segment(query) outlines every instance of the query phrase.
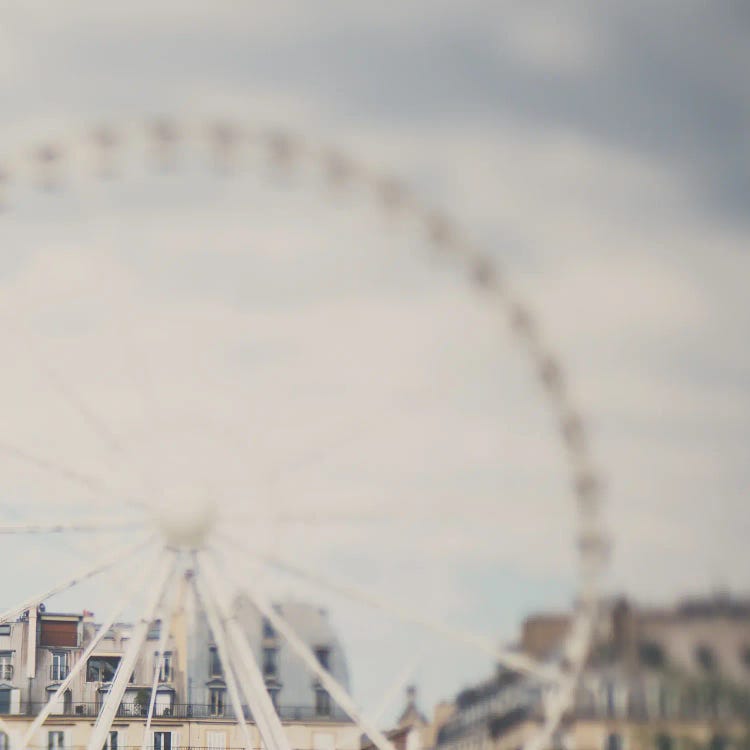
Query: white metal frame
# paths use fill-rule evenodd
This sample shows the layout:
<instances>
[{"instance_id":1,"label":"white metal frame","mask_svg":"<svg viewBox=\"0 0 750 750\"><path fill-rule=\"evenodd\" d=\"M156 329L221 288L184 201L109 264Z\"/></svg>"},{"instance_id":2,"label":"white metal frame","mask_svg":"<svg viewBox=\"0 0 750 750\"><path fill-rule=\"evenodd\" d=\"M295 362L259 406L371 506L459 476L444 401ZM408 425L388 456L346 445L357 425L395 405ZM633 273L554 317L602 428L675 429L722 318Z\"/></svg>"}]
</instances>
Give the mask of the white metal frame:
<instances>
[{"instance_id":1,"label":"white metal frame","mask_svg":"<svg viewBox=\"0 0 750 750\"><path fill-rule=\"evenodd\" d=\"M176 163L179 148L209 149L218 168L232 167L243 148L261 149L271 166L284 171L313 168L320 174L322 189L364 191L390 218L419 225L432 248L460 263L474 285L510 324L557 421L572 481L579 524L580 576L577 616L565 649L566 668L552 669L520 655L501 650L473 634L461 632L396 605L347 582L333 580L278 558L264 556L257 561L442 635L474 647L507 666L557 687L547 704L544 725L526 750L537 750L547 744L570 703L588 650L597 610L597 582L606 557L607 542L601 526L601 481L591 458L585 425L572 401L561 364L547 344L534 315L501 274L494 260L474 245L448 215L423 205L402 182L375 172L336 150L320 147L290 133L225 122L204 123L160 121L143 130L140 126L96 129L93 133L40 145L31 155L17 155L0 165L0 205L12 202L14 183L28 181L47 187L61 184L69 166L97 175L116 173L123 143L142 143L161 165ZM251 735L241 707L243 692L268 750L289 750L289 744L247 640L232 611L231 595L204 548L174 549L172 541L162 540L159 572L143 583L150 595L91 734L88 750L99 750L105 742L150 625L161 605L163 616L158 652L163 655L173 609L169 590L185 565L191 564L196 600L205 612L223 663L230 700L249 750ZM268 595L256 584L238 583L340 706L365 730L380 750L393 750L390 741L361 712L341 685L320 667L313 653L271 605ZM3 439L0 443L0 453L101 498L122 501L142 510L148 505L142 498L120 496L102 480ZM106 557L80 573L0 614L0 622L8 621L43 601L115 566L154 542L153 537ZM7 523L0 519L0 534L78 533L131 528L130 520L105 518L80 522ZM117 453L122 445L107 425L51 369L39 364L50 383L107 446ZM25 749L59 697L81 667L77 664L23 737L20 747ZM153 689L142 746L146 746L156 693ZM112 623L131 596L128 591L106 623ZM84 653L91 654L108 628L103 627ZM234 543L229 523L218 532ZM190 562L185 564L182 552L190 552ZM143 527L153 524L153 518L146 517ZM153 679L158 680L158 657ZM7 728L0 718L0 730Z\"/></svg>"}]
</instances>

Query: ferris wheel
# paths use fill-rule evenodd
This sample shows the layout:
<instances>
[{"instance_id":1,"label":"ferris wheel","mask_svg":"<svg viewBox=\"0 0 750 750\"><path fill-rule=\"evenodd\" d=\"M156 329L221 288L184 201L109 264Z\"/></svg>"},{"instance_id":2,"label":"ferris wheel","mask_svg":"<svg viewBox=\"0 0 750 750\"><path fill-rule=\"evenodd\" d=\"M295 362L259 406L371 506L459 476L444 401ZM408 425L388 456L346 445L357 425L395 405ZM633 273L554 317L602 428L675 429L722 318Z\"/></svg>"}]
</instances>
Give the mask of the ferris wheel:
<instances>
[{"instance_id":1,"label":"ferris wheel","mask_svg":"<svg viewBox=\"0 0 750 750\"><path fill-rule=\"evenodd\" d=\"M134 631L91 731L88 750L103 748L153 621L162 623L157 653L164 653L179 596L189 596L206 619L225 671L227 692L246 748L253 747L245 705L268 750L291 750L287 735L246 636L233 614L233 597L241 591L378 750L394 750L391 742L274 606L277 577L348 600L486 657L541 687L541 721L527 748L546 748L572 701L596 623L597 584L605 558L600 479L590 456L588 437L558 359L549 348L535 317L488 255L447 214L423 204L408 186L345 155L287 132L222 120L202 123L164 119L148 125L102 127L9 154L0 167L0 201L7 266L0 269L0 296L9 361L3 385L7 427L0 436L4 500L0 528L6 561L25 544L32 569L53 536L70 557L85 563L73 574L45 565L46 584L0 614L6 623L65 592L100 578L121 594L84 653L20 737L8 732L15 750L26 749L114 622L137 606ZM315 567L330 546L347 537L368 565L386 564L396 545L410 546L416 530L440 523L460 538L461 495L493 496L492 485L464 478L450 494L439 468L467 446L451 443L451 423L439 406L463 379L458 370L439 393L429 394L429 371L402 389L403 361L447 356L437 335L422 351L414 341L463 315L460 305L436 321L431 304L449 290L465 302L468 318L484 325L479 338L457 326L453 338L482 350L470 373L493 362L496 320L508 322L525 374L551 414L570 484L561 493L575 522L575 614L562 652L554 663L543 663L473 631L438 619L415 596L413 605L372 590L355 575L330 575ZM492 516L474 519L491 542L509 533ZM411 294L429 302L412 324L400 301ZM385 305L374 305L361 272L385 288ZM333 278L349 307L328 308ZM403 511L408 527L384 532L383 522ZM143 746L155 712L155 689L146 716ZM315 290L316 307L304 307L307 280ZM251 236L260 218L270 218L272 228ZM468 404L485 426L482 400ZM263 266L244 266L252 254L264 256ZM247 299L262 300L261 310L247 312ZM375 333L385 311L387 336ZM408 472L418 463L419 482Z\"/></svg>"}]
</instances>

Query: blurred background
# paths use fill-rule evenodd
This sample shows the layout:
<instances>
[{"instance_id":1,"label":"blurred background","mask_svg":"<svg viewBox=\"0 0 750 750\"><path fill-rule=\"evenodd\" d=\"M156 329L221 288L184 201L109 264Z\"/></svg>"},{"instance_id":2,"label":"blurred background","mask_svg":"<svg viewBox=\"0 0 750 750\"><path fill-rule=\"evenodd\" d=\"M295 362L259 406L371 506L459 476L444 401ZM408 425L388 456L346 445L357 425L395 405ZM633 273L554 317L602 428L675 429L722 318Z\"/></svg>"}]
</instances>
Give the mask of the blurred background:
<instances>
[{"instance_id":1,"label":"blurred background","mask_svg":"<svg viewBox=\"0 0 750 750\"><path fill-rule=\"evenodd\" d=\"M750 155L750 6L743 2L512 3L458 2L172 3L4 2L0 3L0 151L11 156L32 142L105 121L212 116L278 125L361 156L364 161L401 178L429 203L454 215L499 262L533 306L568 370L573 392L584 411L606 483L606 526L614 548L603 586L609 600L625 597L643 608L670 609L687 597L715 604L719 617L748 618L750 383L749 323ZM491 325L471 295L464 299L439 270L404 261L391 272L344 252L354 246L367 257L410 241L383 236L366 216L349 215L344 229L325 207L271 193L266 206L258 184L214 206L215 188L196 179L180 190L134 193L117 187L100 225L85 218L83 206L100 206L97 190L87 195L73 232L64 212L30 201L1 241L0 282L5 275L4 314L15 316L25 302L31 315L55 288L67 290L54 304L69 304L65 274L82 279L84 292L115 278L126 310L137 274L162 279L192 311L213 295L243 294L294 303L304 282L326 301L373 291L354 282L364 269L380 291L371 306L324 309L301 329L290 319L274 319L263 352L284 345L325 365L310 376L320 390L342 374L339 392L294 404L284 418L312 424L331 407L346 415L367 403L360 425L384 429L379 448L402 483L390 499L442 489L444 507L468 492L478 526L504 533L501 555L476 558L442 537L432 548L399 538L400 550L416 551L424 578L401 578L401 598L424 586L434 613L510 642L531 612L564 610L574 599L572 511L554 439L537 399L511 346L490 349ZM354 689L366 705L376 705L394 667L371 665L371 647L391 631L376 628L357 641L362 620L342 609L336 623L349 654ZM504 475L455 485L429 468L432 484L417 485L384 446L409 459L461 454L455 472L495 458L486 441L504 447ZM419 680L424 711L482 675L478 664L459 655ZM400 415L405 398L425 431L424 414L452 427L443 445L426 451L423 440L384 416L383 402ZM215 280L207 246L263 246L296 270L291 282L282 265L246 267L226 248ZM292 488L341 508L349 486L337 487L325 467ZM318 563L368 574L343 553L327 554L344 532L351 550L372 543L349 529L324 539ZM297 454L309 443L349 441L351 418L298 435ZM134 332L134 342L147 347L168 339L181 368L194 354L194 339L176 342L167 325L148 342ZM166 238L198 257L181 278L177 262L151 263ZM93 368L71 348L45 350L75 381ZM336 294L303 263L317 245L332 253L324 269L337 285ZM97 266L81 238L83 229L125 264ZM408 556L392 558L380 583L392 590L407 566ZM7 408L6 427L30 423L28 410ZM6 388L31 383L20 366L4 375ZM25 262L45 242L51 262L30 268ZM360 511L380 503L376 488L362 487ZM220 286L239 272L258 281L240 289ZM247 196L252 195L253 237L242 235ZM217 314L214 324L233 334L247 330ZM275 359L259 382L279 387ZM408 384L400 402L390 398L388 383ZM429 505L416 504L418 518L405 534L431 515ZM414 649L406 637L397 643L399 662ZM280 421L277 400L259 422ZM160 217L148 214L155 194L165 207ZM453 572L454 601L439 586ZM407 295L420 302L402 315L399 305ZM492 488L502 487L507 503L493 505ZM443 302L459 300L459 323ZM14 581L13 601L32 583ZM288 433L270 451L290 450ZM5 351L20 344L7 329ZM144 219L139 227L126 226L133 212ZM195 334L214 342L214 329ZM737 678L750 676L750 657Z\"/></svg>"}]
</instances>

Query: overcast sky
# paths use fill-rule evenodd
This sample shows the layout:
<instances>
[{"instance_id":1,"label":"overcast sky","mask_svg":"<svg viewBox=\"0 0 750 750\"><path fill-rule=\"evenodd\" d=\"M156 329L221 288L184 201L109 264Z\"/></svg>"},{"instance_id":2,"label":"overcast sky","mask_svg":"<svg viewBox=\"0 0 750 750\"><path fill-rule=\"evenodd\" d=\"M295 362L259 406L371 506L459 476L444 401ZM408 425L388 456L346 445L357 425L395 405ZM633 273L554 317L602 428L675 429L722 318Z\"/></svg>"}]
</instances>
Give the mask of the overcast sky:
<instances>
[{"instance_id":1,"label":"overcast sky","mask_svg":"<svg viewBox=\"0 0 750 750\"><path fill-rule=\"evenodd\" d=\"M564 363L595 435L594 451L607 476L607 523L615 546L606 586L652 602L724 588L748 594L748 449L750 434L750 5L683 1L609 3L0 3L0 131L4 157L29 143L99 121L147 118L156 114L232 116L248 122L277 123L361 155L362 159L405 178L427 201L445 208L485 244L532 302ZM177 411L186 393L207 395L194 411L233 424L240 435L248 421L295 425L267 441L269 462L331 444L338 474L313 453L302 479L291 481L284 492L318 504L324 496L332 508L350 505L355 484L363 508L414 504L420 514L440 491L443 507L467 495L491 523L467 535L474 544L423 528L409 539L392 530L379 560L351 555L371 548L371 537L351 528L324 536L311 554L323 565L342 565L408 599L415 589L432 602L427 609L508 638L530 606L564 606L572 594L572 511L552 429L510 342L497 343L479 301L449 275L407 259L389 265L378 254L384 244L409 249L412 238L383 238L370 215L352 210L345 219L298 195L289 203L255 183L228 192L224 202L207 200L217 188L198 179L166 196L149 182L140 197L114 187L117 198L98 224L63 199L61 211L33 199L17 211L0 245L0 310L15 321L2 334L7 352L19 347L24 324L44 330L43 354L80 385L121 429L131 432L141 468L154 454L134 414L150 414L148 403L128 401L123 360L143 355L154 369L138 392L156 392L163 412ZM4 371L4 437L10 428L38 446L78 462L88 444L83 430L72 437L63 405L30 408L43 386L21 363ZM395 666L373 668L366 658L391 625L369 623L343 638L351 644L354 689L372 706ZM219 460L235 486L250 480L243 461L227 467L224 446L201 430L185 431L186 451L174 450L176 476L180 455L203 455L206 481ZM430 675L426 703L459 687L479 667L459 659ZM81 328L76 316L107 308L107 323L76 338L59 332ZM245 359L217 375L211 363L253 341ZM342 630L359 628L355 613L340 609ZM347 552L326 555L344 532L350 544ZM362 452L376 457L349 482ZM195 339L215 348L203 360L195 355ZM404 571L408 548L424 565ZM188 255L188 267L169 259L175 248ZM253 247L261 251L252 263L237 248ZM111 334L129 330L128 348ZM169 303L154 302L150 282ZM66 224L65 206L80 212ZM70 300L89 300L85 313Z\"/></svg>"}]
</instances>

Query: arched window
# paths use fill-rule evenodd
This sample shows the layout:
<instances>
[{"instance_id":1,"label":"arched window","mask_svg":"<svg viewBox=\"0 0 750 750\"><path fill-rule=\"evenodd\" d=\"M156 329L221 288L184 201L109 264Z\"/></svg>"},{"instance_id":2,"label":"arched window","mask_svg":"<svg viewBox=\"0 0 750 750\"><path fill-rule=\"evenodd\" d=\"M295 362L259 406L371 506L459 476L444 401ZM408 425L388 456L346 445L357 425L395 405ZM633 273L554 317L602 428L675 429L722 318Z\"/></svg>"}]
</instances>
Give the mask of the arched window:
<instances>
[{"instance_id":1,"label":"arched window","mask_svg":"<svg viewBox=\"0 0 750 750\"><path fill-rule=\"evenodd\" d=\"M0 750L9 750L10 747L8 735L0 730Z\"/></svg>"}]
</instances>

